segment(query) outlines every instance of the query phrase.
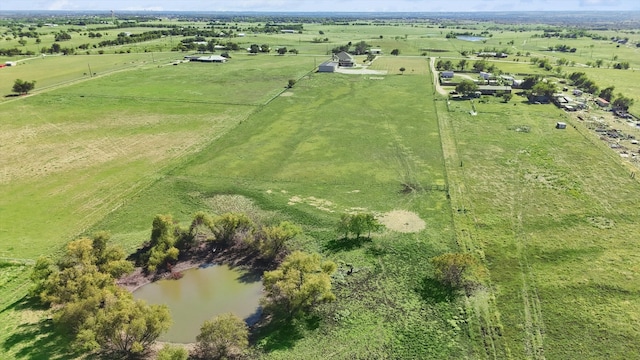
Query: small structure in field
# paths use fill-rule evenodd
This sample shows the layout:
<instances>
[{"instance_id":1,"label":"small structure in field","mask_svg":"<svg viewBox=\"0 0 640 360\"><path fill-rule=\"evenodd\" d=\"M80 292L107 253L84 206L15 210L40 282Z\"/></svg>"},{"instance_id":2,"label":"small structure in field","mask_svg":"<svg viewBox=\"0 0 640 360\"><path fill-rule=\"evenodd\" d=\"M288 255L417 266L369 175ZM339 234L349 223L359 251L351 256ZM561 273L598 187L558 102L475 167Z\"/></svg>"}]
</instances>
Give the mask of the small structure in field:
<instances>
[{"instance_id":1,"label":"small structure in field","mask_svg":"<svg viewBox=\"0 0 640 360\"><path fill-rule=\"evenodd\" d=\"M321 64L320 64L318 68L318 72L325 72L332 73L336 71L338 67L338 62L332 61L327 61Z\"/></svg>"},{"instance_id":2,"label":"small structure in field","mask_svg":"<svg viewBox=\"0 0 640 360\"><path fill-rule=\"evenodd\" d=\"M599 105L601 107L608 107L610 103L606 100L602 98L597 98L595 101L597 105Z\"/></svg>"},{"instance_id":3,"label":"small structure in field","mask_svg":"<svg viewBox=\"0 0 640 360\"><path fill-rule=\"evenodd\" d=\"M512 92L512 88L510 86L488 85L481 85L479 86L478 87L478 91L483 95L499 95Z\"/></svg>"},{"instance_id":4,"label":"small structure in field","mask_svg":"<svg viewBox=\"0 0 640 360\"><path fill-rule=\"evenodd\" d=\"M219 63L223 63L227 62L228 59L222 56L218 55L202 56L198 56L193 55L189 56L185 56L184 59L187 60L197 62L208 62Z\"/></svg>"},{"instance_id":5,"label":"small structure in field","mask_svg":"<svg viewBox=\"0 0 640 360\"><path fill-rule=\"evenodd\" d=\"M558 122L557 121L555 129L556 128L557 129L566 129L566 123L562 122Z\"/></svg>"},{"instance_id":6,"label":"small structure in field","mask_svg":"<svg viewBox=\"0 0 640 360\"><path fill-rule=\"evenodd\" d=\"M452 79L454 76L454 71L443 71L440 73L441 77L441 78L448 79Z\"/></svg>"}]
</instances>

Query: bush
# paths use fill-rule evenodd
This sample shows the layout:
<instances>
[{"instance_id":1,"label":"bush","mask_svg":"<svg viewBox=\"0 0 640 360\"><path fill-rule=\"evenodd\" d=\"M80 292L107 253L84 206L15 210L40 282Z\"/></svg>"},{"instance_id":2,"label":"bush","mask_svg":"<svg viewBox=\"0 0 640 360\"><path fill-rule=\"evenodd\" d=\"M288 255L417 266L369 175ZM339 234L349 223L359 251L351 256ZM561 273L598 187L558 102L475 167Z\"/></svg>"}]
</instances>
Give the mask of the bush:
<instances>
[{"instance_id":1,"label":"bush","mask_svg":"<svg viewBox=\"0 0 640 360\"><path fill-rule=\"evenodd\" d=\"M188 360L188 351L182 347L167 344L159 351L158 351L156 359L159 360Z\"/></svg>"},{"instance_id":2,"label":"bush","mask_svg":"<svg viewBox=\"0 0 640 360\"><path fill-rule=\"evenodd\" d=\"M435 269L435 278L445 285L455 289L463 289L469 295L482 284L485 274L485 270L477 259L472 255L464 253L447 253L431 259L431 262Z\"/></svg>"},{"instance_id":3,"label":"bush","mask_svg":"<svg viewBox=\"0 0 640 360\"><path fill-rule=\"evenodd\" d=\"M196 337L197 342L195 350L195 356L204 359L230 359L239 358L248 349L248 330L244 321L232 313L217 316L203 323L200 334Z\"/></svg>"}]
</instances>

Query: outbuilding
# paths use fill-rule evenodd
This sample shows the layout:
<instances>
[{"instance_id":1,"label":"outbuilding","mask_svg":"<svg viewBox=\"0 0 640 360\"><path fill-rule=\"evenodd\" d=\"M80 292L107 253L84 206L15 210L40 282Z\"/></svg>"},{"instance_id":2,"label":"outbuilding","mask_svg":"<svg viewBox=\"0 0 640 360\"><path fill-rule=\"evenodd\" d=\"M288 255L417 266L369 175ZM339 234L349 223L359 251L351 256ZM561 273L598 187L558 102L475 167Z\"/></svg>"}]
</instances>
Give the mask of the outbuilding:
<instances>
[{"instance_id":1,"label":"outbuilding","mask_svg":"<svg viewBox=\"0 0 640 360\"><path fill-rule=\"evenodd\" d=\"M605 107L609 106L609 102L606 100L602 98L597 98L595 101L597 105L599 105L601 107Z\"/></svg>"},{"instance_id":2,"label":"outbuilding","mask_svg":"<svg viewBox=\"0 0 640 360\"><path fill-rule=\"evenodd\" d=\"M454 71L442 71L441 73L441 77L446 79L450 79L454 77Z\"/></svg>"},{"instance_id":3,"label":"outbuilding","mask_svg":"<svg viewBox=\"0 0 640 360\"><path fill-rule=\"evenodd\" d=\"M335 72L338 66L338 63L334 61L327 61L319 65L318 70L318 72L326 72L331 73Z\"/></svg>"},{"instance_id":4,"label":"outbuilding","mask_svg":"<svg viewBox=\"0 0 640 360\"><path fill-rule=\"evenodd\" d=\"M562 122L557 122L556 125L556 129L566 129L566 123Z\"/></svg>"}]
</instances>

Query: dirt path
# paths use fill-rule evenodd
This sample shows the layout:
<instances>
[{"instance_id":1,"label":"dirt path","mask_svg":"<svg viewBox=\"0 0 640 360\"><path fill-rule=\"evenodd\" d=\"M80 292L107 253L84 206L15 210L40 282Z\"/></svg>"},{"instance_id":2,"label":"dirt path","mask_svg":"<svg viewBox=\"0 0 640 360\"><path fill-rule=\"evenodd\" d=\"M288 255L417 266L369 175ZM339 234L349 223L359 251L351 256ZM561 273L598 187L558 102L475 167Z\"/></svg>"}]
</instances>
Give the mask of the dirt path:
<instances>
[{"instance_id":1,"label":"dirt path","mask_svg":"<svg viewBox=\"0 0 640 360\"><path fill-rule=\"evenodd\" d=\"M438 73L435 68L435 57L431 57L430 60L430 67L433 74L434 88L435 86L436 91L442 95L446 95L449 93L441 87L438 79L440 78L437 76Z\"/></svg>"}]
</instances>

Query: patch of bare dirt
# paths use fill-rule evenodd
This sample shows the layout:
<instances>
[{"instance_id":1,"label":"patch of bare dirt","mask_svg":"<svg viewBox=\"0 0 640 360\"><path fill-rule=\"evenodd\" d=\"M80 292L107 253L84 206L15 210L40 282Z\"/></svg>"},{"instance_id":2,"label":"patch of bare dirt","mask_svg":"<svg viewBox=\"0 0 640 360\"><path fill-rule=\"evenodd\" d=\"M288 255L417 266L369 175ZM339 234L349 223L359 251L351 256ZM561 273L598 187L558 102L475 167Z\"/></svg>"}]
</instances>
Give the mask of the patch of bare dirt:
<instances>
[{"instance_id":1,"label":"patch of bare dirt","mask_svg":"<svg viewBox=\"0 0 640 360\"><path fill-rule=\"evenodd\" d=\"M421 231L426 227L426 223L416 213L404 210L395 210L385 213L378 217L378 220L390 230L406 233L413 233Z\"/></svg>"}]
</instances>

